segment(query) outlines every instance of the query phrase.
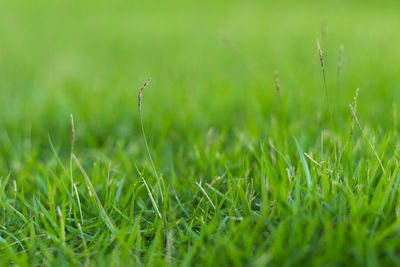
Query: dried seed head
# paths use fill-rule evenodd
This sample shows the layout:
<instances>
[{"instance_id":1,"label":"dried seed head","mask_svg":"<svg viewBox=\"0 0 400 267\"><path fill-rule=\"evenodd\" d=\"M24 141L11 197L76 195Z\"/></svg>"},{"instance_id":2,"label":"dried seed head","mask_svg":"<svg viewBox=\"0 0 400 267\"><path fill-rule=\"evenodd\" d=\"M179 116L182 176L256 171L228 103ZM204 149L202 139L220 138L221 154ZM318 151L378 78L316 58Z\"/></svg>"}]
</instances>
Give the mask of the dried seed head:
<instances>
[{"instance_id":1,"label":"dried seed head","mask_svg":"<svg viewBox=\"0 0 400 267\"><path fill-rule=\"evenodd\" d=\"M344 46L342 45L340 45L339 48L338 64L337 72L340 73L341 71L343 58L343 54Z\"/></svg>"},{"instance_id":2,"label":"dried seed head","mask_svg":"<svg viewBox=\"0 0 400 267\"><path fill-rule=\"evenodd\" d=\"M281 100L281 98L280 88L279 79L278 73L276 70L274 74L275 76L275 84L277 92L278 95Z\"/></svg>"},{"instance_id":3,"label":"dried seed head","mask_svg":"<svg viewBox=\"0 0 400 267\"><path fill-rule=\"evenodd\" d=\"M74 145L75 135L74 119L72 114L70 114L71 124L71 143L72 147Z\"/></svg>"},{"instance_id":4,"label":"dried seed head","mask_svg":"<svg viewBox=\"0 0 400 267\"><path fill-rule=\"evenodd\" d=\"M322 70L323 68L324 70L324 62L322 52L319 41L317 39L317 46L319 53L320 61Z\"/></svg>"},{"instance_id":5,"label":"dried seed head","mask_svg":"<svg viewBox=\"0 0 400 267\"><path fill-rule=\"evenodd\" d=\"M139 90L138 99L138 108L140 112L141 110L142 94L142 92L147 86L150 82L151 78L149 78Z\"/></svg>"}]
</instances>

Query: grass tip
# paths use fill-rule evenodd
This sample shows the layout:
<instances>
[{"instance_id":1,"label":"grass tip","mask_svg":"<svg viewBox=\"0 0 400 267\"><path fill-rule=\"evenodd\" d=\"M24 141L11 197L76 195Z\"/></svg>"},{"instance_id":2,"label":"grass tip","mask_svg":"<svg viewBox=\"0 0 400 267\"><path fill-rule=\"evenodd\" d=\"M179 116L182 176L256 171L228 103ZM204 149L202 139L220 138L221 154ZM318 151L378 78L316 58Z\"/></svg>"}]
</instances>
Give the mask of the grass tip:
<instances>
[{"instance_id":1,"label":"grass tip","mask_svg":"<svg viewBox=\"0 0 400 267\"><path fill-rule=\"evenodd\" d=\"M319 54L320 60L321 68L324 69L324 61L322 51L319 40L317 38L317 46Z\"/></svg>"},{"instance_id":2,"label":"grass tip","mask_svg":"<svg viewBox=\"0 0 400 267\"><path fill-rule=\"evenodd\" d=\"M142 97L143 93L142 93L145 88L147 87L151 80L151 78L148 78L144 84L139 90L138 97L138 108L140 112L141 110Z\"/></svg>"}]
</instances>

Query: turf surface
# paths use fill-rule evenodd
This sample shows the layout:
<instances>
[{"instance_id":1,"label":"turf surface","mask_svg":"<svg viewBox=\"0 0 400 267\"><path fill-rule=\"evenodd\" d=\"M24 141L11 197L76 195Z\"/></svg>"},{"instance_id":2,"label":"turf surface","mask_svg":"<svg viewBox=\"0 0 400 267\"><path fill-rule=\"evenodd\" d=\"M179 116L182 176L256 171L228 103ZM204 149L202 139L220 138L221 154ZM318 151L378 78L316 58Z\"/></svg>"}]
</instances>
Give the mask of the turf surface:
<instances>
[{"instance_id":1,"label":"turf surface","mask_svg":"<svg viewBox=\"0 0 400 267\"><path fill-rule=\"evenodd\" d=\"M126 266L130 265L289 266L342 265L371 266L400 264L399 126L400 68L399 4L395 1L210 1L96 1L17 1L0 1L0 265L32 266L37 265ZM150 76L152 81L143 91L142 106L143 130L137 104L139 89ZM325 65L326 91L317 48L317 38L321 44ZM281 99L275 88L274 71L279 73ZM72 139L70 113L74 119L73 146ZM342 61L338 59L340 45L344 47ZM338 72L338 60L343 64Z\"/></svg>"}]
</instances>

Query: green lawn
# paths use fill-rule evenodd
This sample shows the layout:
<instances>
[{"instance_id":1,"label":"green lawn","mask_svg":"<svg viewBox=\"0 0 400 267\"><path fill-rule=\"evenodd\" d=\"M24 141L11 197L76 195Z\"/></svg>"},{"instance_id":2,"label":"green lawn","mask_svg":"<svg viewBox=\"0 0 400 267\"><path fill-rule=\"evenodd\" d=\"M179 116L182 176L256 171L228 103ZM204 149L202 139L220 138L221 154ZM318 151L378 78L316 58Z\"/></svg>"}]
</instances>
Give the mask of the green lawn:
<instances>
[{"instance_id":1,"label":"green lawn","mask_svg":"<svg viewBox=\"0 0 400 267\"><path fill-rule=\"evenodd\" d=\"M160 266L164 265L249 266L359 266L400 266L400 132L399 126L400 106L400 4L396 1L196 1L111 1L99 0L45 1L0 1L0 266L67 266ZM143 130L138 109L138 90L150 76L152 81L143 91L142 108ZM326 89L317 48L317 38L321 44L325 65ZM279 72L280 98L275 87L274 71ZM338 72L339 48L343 44L342 67ZM74 119L74 135L72 140L71 113ZM349 104L353 105L357 122L353 116Z\"/></svg>"}]
</instances>

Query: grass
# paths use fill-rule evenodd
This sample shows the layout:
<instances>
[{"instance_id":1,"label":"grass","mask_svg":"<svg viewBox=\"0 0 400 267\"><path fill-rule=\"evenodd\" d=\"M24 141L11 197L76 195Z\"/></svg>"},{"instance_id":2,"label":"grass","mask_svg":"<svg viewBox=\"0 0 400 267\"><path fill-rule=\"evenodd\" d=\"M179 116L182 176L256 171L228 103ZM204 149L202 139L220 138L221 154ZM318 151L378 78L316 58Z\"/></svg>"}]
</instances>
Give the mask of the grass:
<instances>
[{"instance_id":1,"label":"grass","mask_svg":"<svg viewBox=\"0 0 400 267\"><path fill-rule=\"evenodd\" d=\"M398 8L396 1L332 1L325 3L311 0L297 3L260 1L203 1L199 3L174 0L167 3L112 1L81 1L59 2L18 0L0 2L0 265L155 266L165 265L278 266L320 265L395 266L400 265L400 182L398 114L400 46ZM146 77L152 77L151 85L144 89L140 113L137 109L137 95ZM324 61L323 78L318 52L315 46L315 39L321 40Z\"/></svg>"}]
</instances>

